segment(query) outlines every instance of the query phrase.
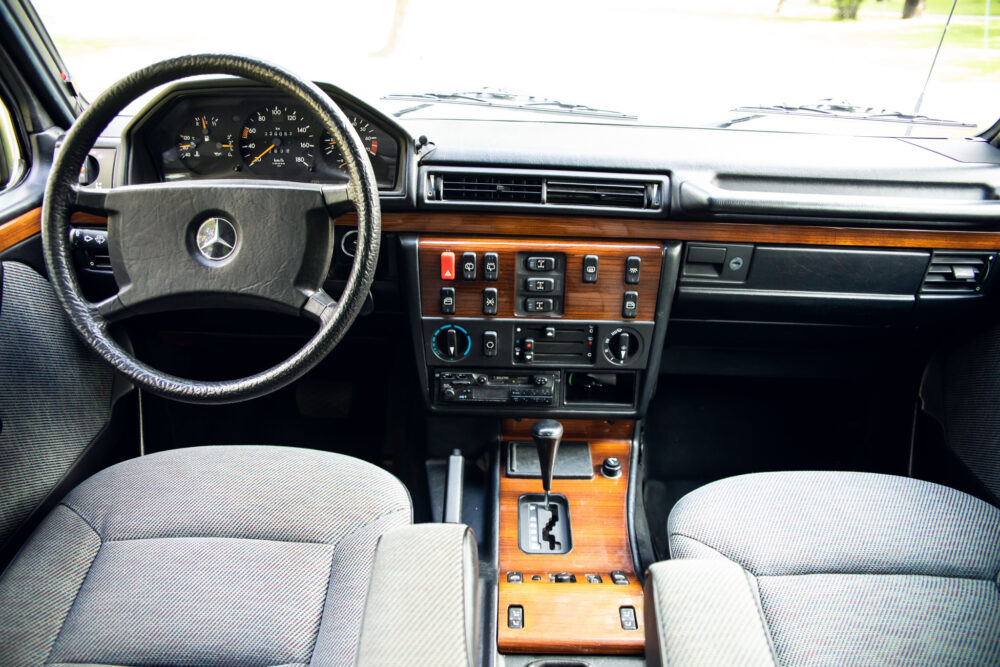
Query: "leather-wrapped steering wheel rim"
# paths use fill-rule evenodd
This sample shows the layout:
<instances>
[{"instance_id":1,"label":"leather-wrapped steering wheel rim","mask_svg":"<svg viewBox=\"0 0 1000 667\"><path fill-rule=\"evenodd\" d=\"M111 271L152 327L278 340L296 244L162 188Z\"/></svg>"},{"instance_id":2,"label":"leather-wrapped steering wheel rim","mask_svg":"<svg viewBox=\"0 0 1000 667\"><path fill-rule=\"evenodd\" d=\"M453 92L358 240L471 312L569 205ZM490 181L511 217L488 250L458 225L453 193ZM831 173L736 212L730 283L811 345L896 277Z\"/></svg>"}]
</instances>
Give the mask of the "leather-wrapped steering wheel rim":
<instances>
[{"instance_id":1,"label":"leather-wrapped steering wheel rim","mask_svg":"<svg viewBox=\"0 0 1000 667\"><path fill-rule=\"evenodd\" d=\"M336 346L360 312L372 284L378 257L381 223L377 183L363 146L347 117L323 91L280 67L243 56L224 54L198 54L169 59L138 70L110 86L80 116L67 133L52 166L45 192L42 215L43 253L54 291L86 345L139 387L162 396L186 402L229 403L258 397L290 384L315 366ZM297 237L295 248L306 258L293 257L294 283L282 292L267 288L259 276L243 276L231 266L216 266L199 258L177 262L210 283L219 282L218 290L253 296L254 289L289 311L296 309L320 322L318 331L297 352L273 367L244 378L218 381L191 380L164 373L138 360L112 337L108 313L142 292L136 279L135 289L118 294L114 303L91 304L83 295L73 267L69 220L75 211L109 212L109 237L129 234L118 212L107 206L136 199L177 202L211 199L213 186L226 201L238 201L243 187L265 203L270 199L303 201L302 210L308 214L310 230L300 234L295 221L271 220L277 231ZM115 188L99 195L76 186L82 164L103 130L128 104L153 88L184 78L200 75L231 75L259 83L292 97L295 103L317 119L342 147L349 179L348 186L308 187L293 184L240 182L200 183L198 187L169 184ZM333 251L333 219L349 207L357 211L358 239L354 262L341 297L335 301L321 290ZM115 258L115 250L135 252L120 239L108 239L116 280L135 272L141 258ZM165 229L166 245L199 221L185 219ZM244 214L244 225L260 238L263 222ZM252 271L252 254L244 260L243 272Z\"/></svg>"}]
</instances>

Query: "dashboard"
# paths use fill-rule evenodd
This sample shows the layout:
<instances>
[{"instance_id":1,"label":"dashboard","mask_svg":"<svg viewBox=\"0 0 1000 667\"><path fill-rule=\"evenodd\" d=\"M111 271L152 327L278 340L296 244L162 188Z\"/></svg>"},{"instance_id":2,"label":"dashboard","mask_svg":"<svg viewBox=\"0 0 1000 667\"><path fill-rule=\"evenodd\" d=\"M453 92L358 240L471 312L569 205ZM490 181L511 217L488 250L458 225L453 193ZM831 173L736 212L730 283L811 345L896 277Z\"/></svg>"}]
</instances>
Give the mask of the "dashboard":
<instances>
[{"instance_id":1,"label":"dashboard","mask_svg":"<svg viewBox=\"0 0 1000 667\"><path fill-rule=\"evenodd\" d=\"M406 317L424 402L435 413L626 417L644 414L660 375L733 374L728 349L749 345L748 364L771 364L768 349L788 344L821 350L811 367L786 372L840 372L840 363L864 363L866 350L964 318L992 307L1000 238L995 222L1000 206L1000 152L987 142L853 137L572 123L396 118L333 86L320 84L358 129L381 189L383 249L368 311L382 317ZM114 168L91 176L99 187L191 179L267 179L334 184L348 180L338 150L311 119L282 94L234 80L196 81L169 88L132 119L123 118L94 151ZM77 230L74 242L83 273L113 287L106 232L98 227ZM336 295L351 269L354 216L335 220L336 242L326 289ZM831 344L845 350L841 356L829 354Z\"/></svg>"},{"instance_id":2,"label":"dashboard","mask_svg":"<svg viewBox=\"0 0 1000 667\"><path fill-rule=\"evenodd\" d=\"M288 98L261 90L235 88L221 92L216 87L214 92L188 90L166 97L133 131L135 149L130 182L153 182L195 179L270 179L303 182L330 183L348 182L346 163L342 150L333 137L323 130L318 119L302 110ZM361 139L381 190L393 190L401 180L400 137L357 106L337 100Z\"/></svg>"}]
</instances>

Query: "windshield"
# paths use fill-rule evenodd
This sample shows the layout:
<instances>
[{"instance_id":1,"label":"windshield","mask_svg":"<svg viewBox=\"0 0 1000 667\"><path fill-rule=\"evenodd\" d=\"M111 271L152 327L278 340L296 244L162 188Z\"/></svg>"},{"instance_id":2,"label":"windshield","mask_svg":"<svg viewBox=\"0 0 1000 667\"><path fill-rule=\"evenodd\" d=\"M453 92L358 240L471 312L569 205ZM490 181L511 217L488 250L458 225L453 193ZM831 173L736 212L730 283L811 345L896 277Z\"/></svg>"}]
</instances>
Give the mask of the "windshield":
<instances>
[{"instance_id":1,"label":"windshield","mask_svg":"<svg viewBox=\"0 0 1000 667\"><path fill-rule=\"evenodd\" d=\"M491 4L458 0L294 0L290 2L137 2L133 0L35 0L35 5L84 97L91 99L120 76L157 60L186 53L233 51L269 60L315 80L335 84L389 112L408 118L504 118L514 120L567 121L910 136L970 136L984 131L1000 116L1000 16L991 16L991 0L958 0L949 21L954 0L641 0L630 2L508 0ZM530 98L563 105L562 112L537 105L518 110ZM484 94L510 103L482 105L463 98ZM613 113L577 114L576 105Z\"/></svg>"}]
</instances>

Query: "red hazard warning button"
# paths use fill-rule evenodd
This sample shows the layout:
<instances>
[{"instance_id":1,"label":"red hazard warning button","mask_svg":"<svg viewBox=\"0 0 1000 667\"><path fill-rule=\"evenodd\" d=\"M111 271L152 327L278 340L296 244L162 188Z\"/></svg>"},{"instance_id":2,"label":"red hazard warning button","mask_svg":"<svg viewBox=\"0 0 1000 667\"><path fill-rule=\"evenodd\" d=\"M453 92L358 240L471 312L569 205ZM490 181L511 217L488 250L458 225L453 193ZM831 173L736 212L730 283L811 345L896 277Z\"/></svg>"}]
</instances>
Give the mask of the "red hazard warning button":
<instances>
[{"instance_id":1,"label":"red hazard warning button","mask_svg":"<svg viewBox=\"0 0 1000 667\"><path fill-rule=\"evenodd\" d=\"M455 280L455 255L453 251L441 252L441 280Z\"/></svg>"}]
</instances>

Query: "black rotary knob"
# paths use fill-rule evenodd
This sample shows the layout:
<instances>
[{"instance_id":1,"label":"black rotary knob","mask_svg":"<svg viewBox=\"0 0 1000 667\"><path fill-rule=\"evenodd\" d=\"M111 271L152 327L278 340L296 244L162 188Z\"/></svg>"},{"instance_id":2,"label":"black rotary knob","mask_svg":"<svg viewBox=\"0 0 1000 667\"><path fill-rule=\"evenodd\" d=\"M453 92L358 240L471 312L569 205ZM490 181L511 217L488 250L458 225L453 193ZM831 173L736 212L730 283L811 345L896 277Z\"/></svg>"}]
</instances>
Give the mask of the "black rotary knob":
<instances>
[{"instance_id":1,"label":"black rotary knob","mask_svg":"<svg viewBox=\"0 0 1000 667\"><path fill-rule=\"evenodd\" d=\"M622 465L620 460L615 457L608 457L603 462L601 471L604 476L610 478L616 478L620 476L622 472Z\"/></svg>"},{"instance_id":2,"label":"black rotary knob","mask_svg":"<svg viewBox=\"0 0 1000 667\"><path fill-rule=\"evenodd\" d=\"M637 332L628 328L620 328L612 331L603 341L603 352L607 360L616 365L623 365L628 363L640 352L641 340Z\"/></svg>"},{"instance_id":3,"label":"black rotary knob","mask_svg":"<svg viewBox=\"0 0 1000 667\"><path fill-rule=\"evenodd\" d=\"M431 339L432 350L437 357L445 361L457 361L466 357L471 349L471 337L466 329L458 325L449 324L438 328L434 333Z\"/></svg>"}]
</instances>

